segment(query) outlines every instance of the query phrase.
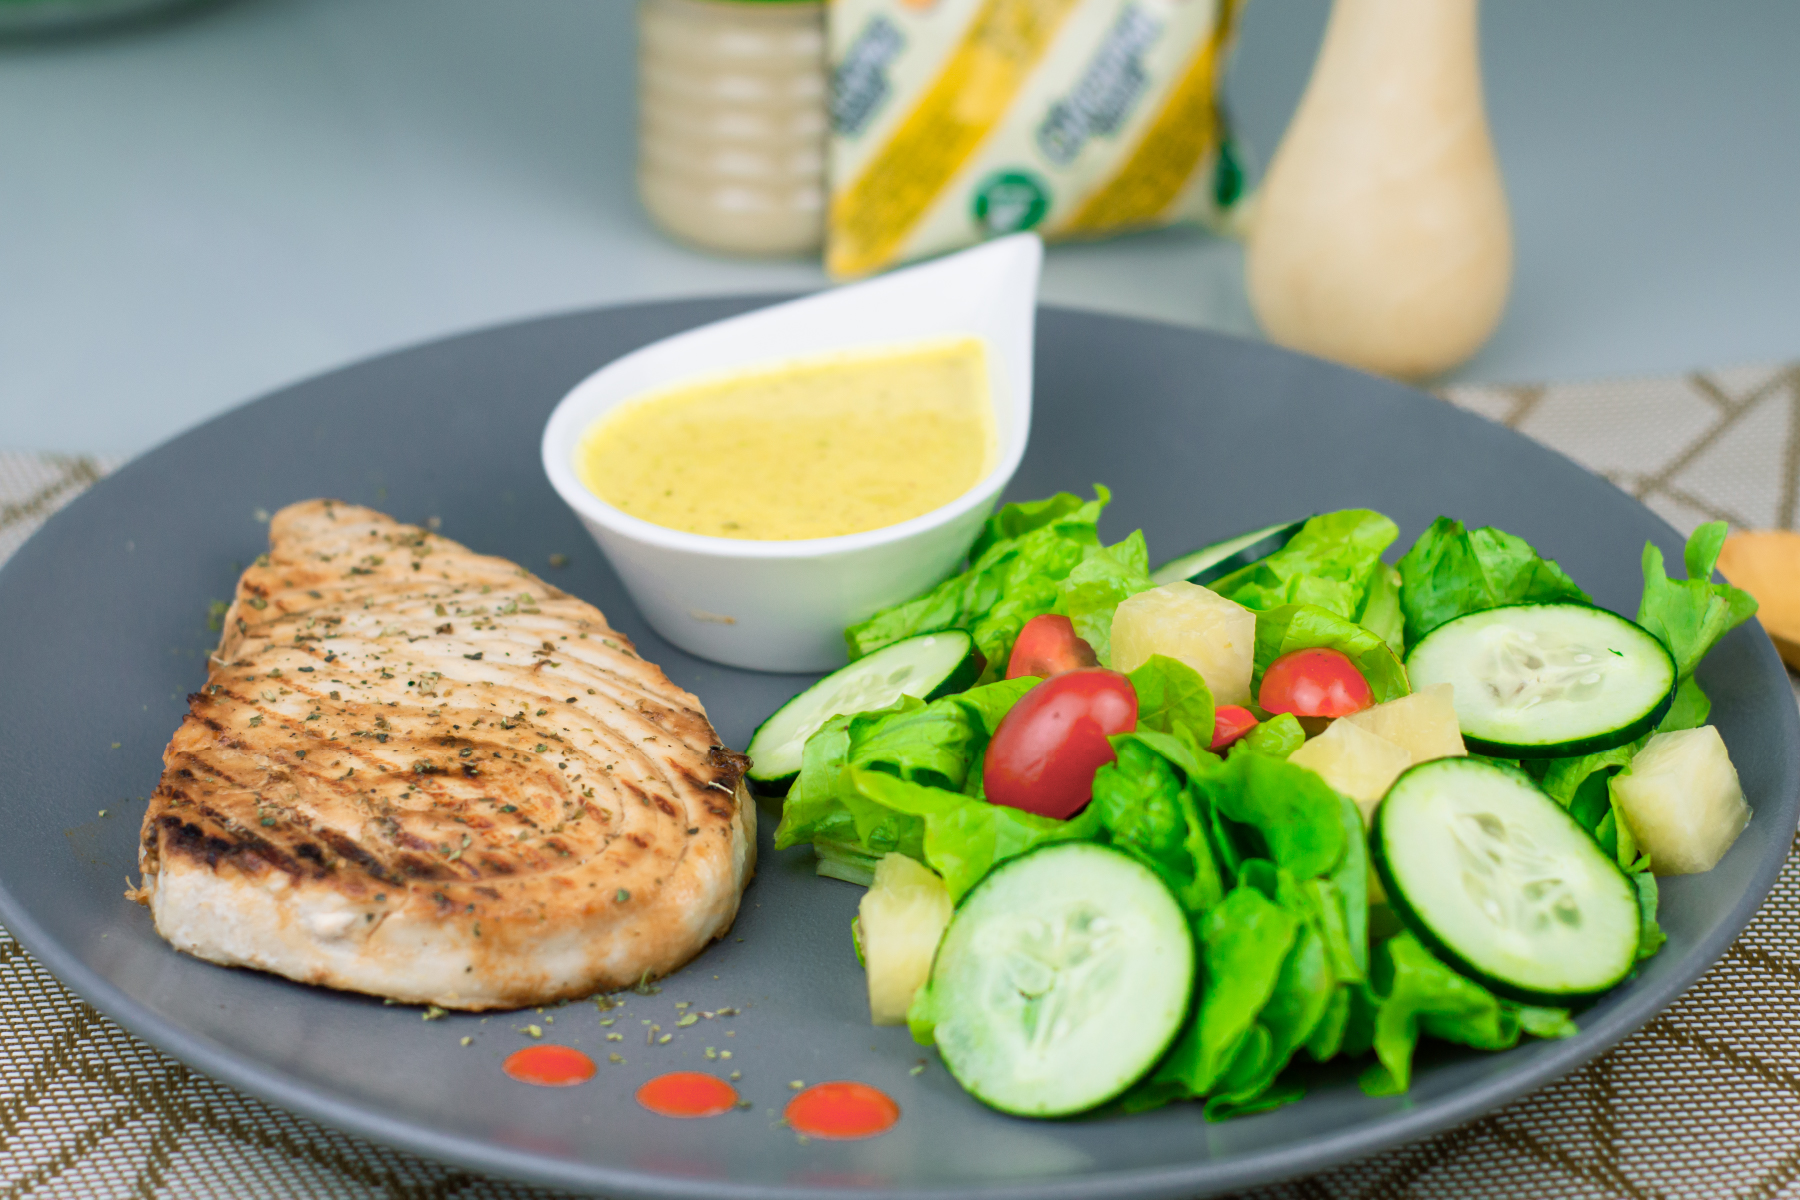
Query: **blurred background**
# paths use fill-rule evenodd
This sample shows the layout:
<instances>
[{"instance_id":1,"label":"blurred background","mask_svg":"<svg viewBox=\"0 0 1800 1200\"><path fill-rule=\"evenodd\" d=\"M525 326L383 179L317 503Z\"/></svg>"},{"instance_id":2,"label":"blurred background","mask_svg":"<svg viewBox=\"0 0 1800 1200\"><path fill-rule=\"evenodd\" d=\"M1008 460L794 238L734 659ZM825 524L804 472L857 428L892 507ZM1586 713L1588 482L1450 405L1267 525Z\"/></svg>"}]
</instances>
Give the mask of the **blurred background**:
<instances>
[{"instance_id":1,"label":"blurred background","mask_svg":"<svg viewBox=\"0 0 1800 1200\"><path fill-rule=\"evenodd\" d=\"M636 20L630 0L221 0L87 32L0 39L0 449L133 454L272 387L367 355L491 323L582 307L697 294L811 289L826 282L816 260L739 260L682 247L652 226L635 193ZM1800 6L1781 0L1737 0L1704 6L1672 0L1503 0L1482 9L1481 52L1489 116L1510 199L1516 261L1510 302L1496 334L1449 382L1517 382L1660 374L1793 357L1800 340ZM1051 249L1044 299L1255 336L1239 244L1187 227ZM1321 0L1254 0L1246 8L1225 94L1252 180L1268 161L1305 87L1329 7Z\"/></svg>"}]
</instances>

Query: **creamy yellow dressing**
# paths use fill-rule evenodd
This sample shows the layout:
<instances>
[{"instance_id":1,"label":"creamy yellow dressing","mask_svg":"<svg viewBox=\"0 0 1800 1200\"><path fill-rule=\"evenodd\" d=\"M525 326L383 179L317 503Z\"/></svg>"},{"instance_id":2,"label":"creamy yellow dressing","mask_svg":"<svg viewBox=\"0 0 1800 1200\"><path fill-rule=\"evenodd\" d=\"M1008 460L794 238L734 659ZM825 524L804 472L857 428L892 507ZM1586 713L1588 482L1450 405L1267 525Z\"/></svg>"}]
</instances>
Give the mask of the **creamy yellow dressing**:
<instances>
[{"instance_id":1,"label":"creamy yellow dressing","mask_svg":"<svg viewBox=\"0 0 1800 1200\"><path fill-rule=\"evenodd\" d=\"M661 526L706 535L755 540L789 540L834 536L889 526L943 506L969 490L996 465L997 443L983 342L962 338L797 360L673 387L627 403L602 417L585 433L576 451L576 472L590 490L623 512Z\"/></svg>"}]
</instances>

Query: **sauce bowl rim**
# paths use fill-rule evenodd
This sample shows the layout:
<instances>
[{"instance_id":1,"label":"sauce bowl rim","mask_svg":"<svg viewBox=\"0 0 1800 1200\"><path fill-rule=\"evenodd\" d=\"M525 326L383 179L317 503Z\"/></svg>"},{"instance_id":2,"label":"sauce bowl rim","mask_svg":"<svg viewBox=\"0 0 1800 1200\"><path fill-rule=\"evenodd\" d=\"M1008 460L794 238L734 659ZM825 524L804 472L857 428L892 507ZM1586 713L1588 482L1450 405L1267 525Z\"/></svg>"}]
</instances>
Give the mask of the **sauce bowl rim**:
<instances>
[{"instance_id":1,"label":"sauce bowl rim","mask_svg":"<svg viewBox=\"0 0 1800 1200\"><path fill-rule=\"evenodd\" d=\"M693 379L705 379L717 371L705 368L643 389L595 413L574 414L599 378L652 351L708 332L718 326L792 306L816 304L842 289L827 288L695 327L643 345L605 363L576 383L558 402L546 422L541 445L543 467L554 489L579 515L623 537L665 549L742 560L798 560L828 557L886 546L956 521L978 505L993 504L1020 466L1029 442L1032 408L1029 345L1023 387L1010 382L1004 395L989 394L999 445L995 465L964 492L942 506L888 526L826 537L784 540L727 538L673 529L629 515L598 496L579 479L572 458L589 427L619 406ZM1003 264L1008 257L1027 262L1032 292L1032 318L1035 322L1035 287L1043 243L1033 234L1021 234L995 240L948 257L992 257ZM824 345L805 353L776 354L728 369L746 369L840 351L863 352L920 344L948 333L884 338L879 336L851 346ZM966 328L959 333L979 340L990 359L1004 353L987 331ZM948 266L947 259L938 259L866 282L876 284L900 274Z\"/></svg>"}]
</instances>

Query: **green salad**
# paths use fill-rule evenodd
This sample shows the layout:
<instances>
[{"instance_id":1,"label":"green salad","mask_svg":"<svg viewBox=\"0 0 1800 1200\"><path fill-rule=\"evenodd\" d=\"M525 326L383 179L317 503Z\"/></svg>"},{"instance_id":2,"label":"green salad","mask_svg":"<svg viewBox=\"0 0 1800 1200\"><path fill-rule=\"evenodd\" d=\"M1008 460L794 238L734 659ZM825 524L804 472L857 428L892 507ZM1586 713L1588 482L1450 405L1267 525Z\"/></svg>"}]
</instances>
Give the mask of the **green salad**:
<instances>
[{"instance_id":1,"label":"green salad","mask_svg":"<svg viewBox=\"0 0 1800 1200\"><path fill-rule=\"evenodd\" d=\"M1634 619L1596 607L1572 578L1517 536L1441 518L1390 565L1398 527L1379 512L1350 509L1245 534L1152 568L1142 532L1107 546L1096 531L1108 492L1089 500L1066 494L1002 508L983 527L960 574L845 631L852 663L796 697L761 726L750 746L752 783L785 799L776 846L812 845L822 874L868 886L852 936L868 976L873 1020L908 1024L974 1096L1005 1112L1054 1118L1109 1105L1128 1111L1199 1099L1209 1119L1265 1110L1299 1098L1320 1063L1350 1057L1371 1094L1404 1092L1423 1036L1490 1051L1573 1033L1579 1008L1623 980L1662 945L1655 874L1711 869L1745 825L1750 812L1694 671L1712 645L1755 611L1747 594L1710 578L1726 529L1705 525L1688 542L1685 579L1670 579L1658 549L1645 546L1643 595Z\"/></svg>"}]
</instances>

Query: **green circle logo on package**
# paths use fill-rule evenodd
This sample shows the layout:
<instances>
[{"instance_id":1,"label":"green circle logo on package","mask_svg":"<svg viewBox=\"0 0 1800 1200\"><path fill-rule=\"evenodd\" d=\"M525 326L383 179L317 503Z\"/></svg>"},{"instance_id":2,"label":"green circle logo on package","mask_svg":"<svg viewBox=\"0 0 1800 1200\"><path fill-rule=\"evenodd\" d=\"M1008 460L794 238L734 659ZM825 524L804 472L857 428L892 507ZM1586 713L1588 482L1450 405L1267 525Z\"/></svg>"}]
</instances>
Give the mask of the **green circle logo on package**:
<instances>
[{"instance_id":1,"label":"green circle logo on package","mask_svg":"<svg viewBox=\"0 0 1800 1200\"><path fill-rule=\"evenodd\" d=\"M977 189L972 202L972 216L985 235L997 236L1031 229L1043 219L1050 206L1050 194L1047 186L1039 177L1028 171L1012 170L993 173Z\"/></svg>"}]
</instances>

